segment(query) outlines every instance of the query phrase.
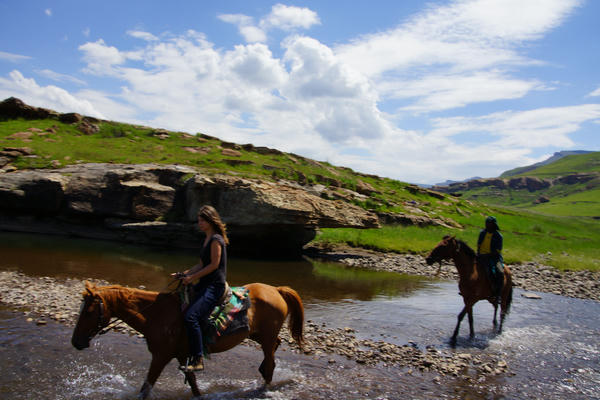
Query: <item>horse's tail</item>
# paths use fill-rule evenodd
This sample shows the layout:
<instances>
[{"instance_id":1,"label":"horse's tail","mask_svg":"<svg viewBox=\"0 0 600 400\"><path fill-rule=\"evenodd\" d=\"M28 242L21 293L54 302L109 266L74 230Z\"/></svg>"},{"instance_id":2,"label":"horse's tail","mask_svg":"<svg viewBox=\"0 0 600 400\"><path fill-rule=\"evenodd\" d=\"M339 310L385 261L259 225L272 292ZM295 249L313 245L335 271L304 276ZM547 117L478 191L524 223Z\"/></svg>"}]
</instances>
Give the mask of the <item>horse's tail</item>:
<instances>
[{"instance_id":1,"label":"horse's tail","mask_svg":"<svg viewBox=\"0 0 600 400\"><path fill-rule=\"evenodd\" d=\"M510 286L509 293L508 295L506 308L505 315L508 315L510 311L512 302L513 292L513 286L511 281Z\"/></svg>"},{"instance_id":2,"label":"horse's tail","mask_svg":"<svg viewBox=\"0 0 600 400\"><path fill-rule=\"evenodd\" d=\"M304 310L302 302L300 297L296 291L286 286L277 287L277 290L284 299L288 306L290 318L289 323L289 328L291 336L298 344L300 348L302 348L303 338Z\"/></svg>"},{"instance_id":3,"label":"horse's tail","mask_svg":"<svg viewBox=\"0 0 600 400\"><path fill-rule=\"evenodd\" d=\"M508 315L510 311L513 297L513 287L512 278L510 274L509 274L505 283L509 285L509 290L507 298L505 310L501 310L503 311L505 315Z\"/></svg>"}]
</instances>

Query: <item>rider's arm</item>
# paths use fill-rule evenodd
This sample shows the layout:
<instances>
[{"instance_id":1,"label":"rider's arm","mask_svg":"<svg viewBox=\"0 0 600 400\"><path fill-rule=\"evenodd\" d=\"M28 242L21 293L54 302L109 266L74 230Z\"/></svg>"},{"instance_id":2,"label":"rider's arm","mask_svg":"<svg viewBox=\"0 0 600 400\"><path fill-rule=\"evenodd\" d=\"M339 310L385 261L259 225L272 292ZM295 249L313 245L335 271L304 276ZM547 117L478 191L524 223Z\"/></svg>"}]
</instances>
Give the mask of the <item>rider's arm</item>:
<instances>
[{"instance_id":1,"label":"rider's arm","mask_svg":"<svg viewBox=\"0 0 600 400\"><path fill-rule=\"evenodd\" d=\"M175 272L170 275L178 278L180 278L182 274L184 277L194 273L198 271L198 270L202 268L202 260L200 260L199 263L182 272Z\"/></svg>"},{"instance_id":2,"label":"rider's arm","mask_svg":"<svg viewBox=\"0 0 600 400\"><path fill-rule=\"evenodd\" d=\"M201 263L192 268L186 272L187 276L183 279L184 283L188 284L197 279L199 279L209 274L217 269L221 258L222 250L220 243L215 240L211 243L211 262L207 266L198 268L195 267L201 266Z\"/></svg>"}]
</instances>

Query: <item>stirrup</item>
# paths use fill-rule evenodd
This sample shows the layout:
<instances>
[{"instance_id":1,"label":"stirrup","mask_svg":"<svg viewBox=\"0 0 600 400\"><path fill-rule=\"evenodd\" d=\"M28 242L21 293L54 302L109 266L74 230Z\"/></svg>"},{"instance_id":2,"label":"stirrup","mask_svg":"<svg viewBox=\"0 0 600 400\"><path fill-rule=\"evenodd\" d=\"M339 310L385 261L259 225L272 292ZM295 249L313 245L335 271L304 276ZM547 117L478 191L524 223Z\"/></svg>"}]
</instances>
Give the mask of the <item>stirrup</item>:
<instances>
[{"instance_id":1,"label":"stirrup","mask_svg":"<svg viewBox=\"0 0 600 400\"><path fill-rule=\"evenodd\" d=\"M199 356L201 357L195 357L186 361L186 365L182 365L178 368L183 372L195 372L202 371L204 370L203 357Z\"/></svg>"}]
</instances>

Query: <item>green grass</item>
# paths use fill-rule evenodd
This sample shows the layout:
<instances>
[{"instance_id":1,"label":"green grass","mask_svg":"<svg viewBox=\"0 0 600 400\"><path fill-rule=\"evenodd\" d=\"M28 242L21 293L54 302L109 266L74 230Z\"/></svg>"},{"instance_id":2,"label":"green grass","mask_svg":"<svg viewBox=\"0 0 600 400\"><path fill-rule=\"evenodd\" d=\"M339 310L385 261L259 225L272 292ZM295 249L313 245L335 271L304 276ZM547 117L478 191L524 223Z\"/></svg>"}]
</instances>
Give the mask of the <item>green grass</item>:
<instances>
[{"instance_id":1,"label":"green grass","mask_svg":"<svg viewBox=\"0 0 600 400\"><path fill-rule=\"evenodd\" d=\"M576 216L595 217L600 218L600 187L582 192L578 192L564 197L552 197L551 202L540 204L535 206L535 212L560 216Z\"/></svg>"},{"instance_id":2,"label":"green grass","mask_svg":"<svg viewBox=\"0 0 600 400\"><path fill-rule=\"evenodd\" d=\"M542 178L551 178L573 174L582 173L600 172L600 152L595 152L591 153L566 156L552 163L515 175L516 176L534 176Z\"/></svg>"},{"instance_id":3,"label":"green grass","mask_svg":"<svg viewBox=\"0 0 600 400\"><path fill-rule=\"evenodd\" d=\"M507 263L517 263L529 261L538 261L562 270L600 270L600 221L581 218L548 216L503 208L490 210L498 219L504 239L504 258ZM378 229L361 230L347 229L323 229L315 241L327 243L344 243L352 246L403 253L409 252L425 255L447 234L455 235L464 240L475 250L478 235L484 220L483 215L473 215L460 221L465 227L461 230L440 227L388 226Z\"/></svg>"},{"instance_id":4,"label":"green grass","mask_svg":"<svg viewBox=\"0 0 600 400\"><path fill-rule=\"evenodd\" d=\"M590 217L600 215L600 189L588 189L589 184L573 185L574 191L566 193L556 186L548 190L552 197L551 203L533 206L532 201L539 195L515 191L501 194L482 191L474 193L479 201L440 195L401 181L359 174L349 169L284 153L264 154L249 147L236 146L239 157L222 155L223 148L229 146L218 139L204 136L199 137L180 132L169 132L169 137L163 140L155 136L152 128L106 121L98 122L99 132L89 135L82 134L76 126L53 120L26 120L0 121L0 147L30 147L35 157L18 157L11 163L19 169L44 168L87 162L140 164L149 163L189 165L206 174L224 173L244 177L271 180L283 179L305 183L320 183L328 187L333 198L344 198L349 202L372 211L414 214L443 219L464 226L461 230L441 227L387 226L377 229L364 230L350 229L325 229L315 240L336 243L342 243L385 251L405 252L425 254L446 234L456 234L473 246L486 214L495 214L499 219L505 239L505 257L508 262L520 262L538 260L561 269L599 269L600 222ZM57 132L47 135L33 135L29 141L7 139L12 133L26 131L30 128L47 129L52 128ZM371 185L378 192L361 198L349 198L347 190L356 190L361 182ZM583 164L595 172L598 153L591 153ZM565 156L563 168L577 168L578 163ZM204 149L203 153L186 152L185 147ZM503 207L485 205L499 201Z\"/></svg>"}]
</instances>

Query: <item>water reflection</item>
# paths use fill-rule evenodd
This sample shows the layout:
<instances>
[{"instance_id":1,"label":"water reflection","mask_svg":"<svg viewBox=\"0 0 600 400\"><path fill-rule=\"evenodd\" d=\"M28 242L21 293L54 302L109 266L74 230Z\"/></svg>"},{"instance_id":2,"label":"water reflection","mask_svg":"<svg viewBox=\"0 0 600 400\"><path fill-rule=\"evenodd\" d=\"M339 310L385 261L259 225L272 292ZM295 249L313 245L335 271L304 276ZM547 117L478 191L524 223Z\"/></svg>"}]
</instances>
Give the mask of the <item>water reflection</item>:
<instances>
[{"instance_id":1,"label":"water reflection","mask_svg":"<svg viewBox=\"0 0 600 400\"><path fill-rule=\"evenodd\" d=\"M87 239L11 233L0 233L0 269L17 269L29 275L102 279L131 286L144 286L152 290L165 290L170 281L169 273L188 268L198 262L198 252L193 250L159 248ZM228 280L232 286L255 282L262 282L276 286L290 286L299 292L305 302L327 302L351 299L366 301L378 296L388 297L407 296L428 283L425 278L393 273L371 271L348 267L335 263L320 262L307 259L296 261L283 261L231 259L228 266Z\"/></svg>"}]
</instances>

